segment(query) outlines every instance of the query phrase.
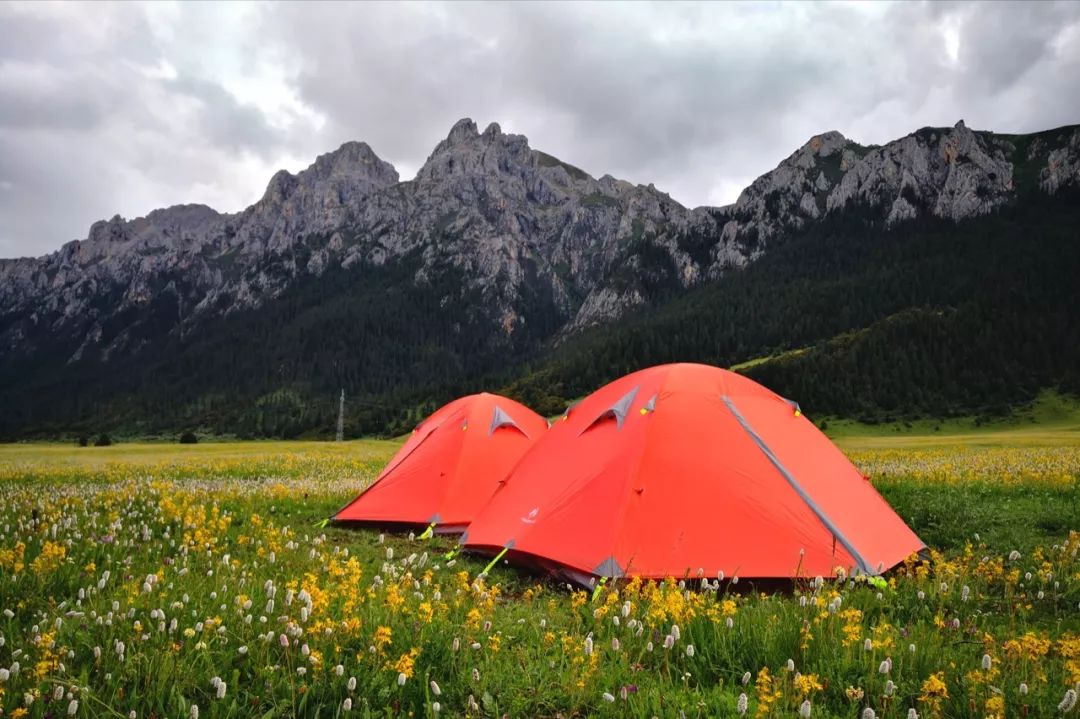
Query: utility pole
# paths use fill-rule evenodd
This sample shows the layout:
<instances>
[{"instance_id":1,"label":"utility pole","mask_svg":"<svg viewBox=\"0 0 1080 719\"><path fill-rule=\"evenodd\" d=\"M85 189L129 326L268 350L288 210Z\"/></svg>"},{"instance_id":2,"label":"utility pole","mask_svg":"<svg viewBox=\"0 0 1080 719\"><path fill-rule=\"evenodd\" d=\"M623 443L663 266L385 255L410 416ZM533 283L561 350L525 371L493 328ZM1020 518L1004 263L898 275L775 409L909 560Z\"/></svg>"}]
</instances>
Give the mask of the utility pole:
<instances>
[{"instance_id":1,"label":"utility pole","mask_svg":"<svg viewBox=\"0 0 1080 719\"><path fill-rule=\"evenodd\" d=\"M339 409L339 413L337 422L336 441L341 443L343 440L344 426L344 409L345 395L343 387L340 394Z\"/></svg>"}]
</instances>

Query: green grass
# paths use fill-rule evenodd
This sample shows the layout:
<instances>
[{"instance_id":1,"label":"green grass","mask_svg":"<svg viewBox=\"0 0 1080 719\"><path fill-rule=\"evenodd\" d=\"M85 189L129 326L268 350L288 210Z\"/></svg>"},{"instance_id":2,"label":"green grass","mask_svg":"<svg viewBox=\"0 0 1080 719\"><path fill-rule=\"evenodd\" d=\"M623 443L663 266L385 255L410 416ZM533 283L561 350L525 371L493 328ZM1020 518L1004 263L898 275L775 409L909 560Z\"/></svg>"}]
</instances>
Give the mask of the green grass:
<instances>
[{"instance_id":1,"label":"green grass","mask_svg":"<svg viewBox=\"0 0 1080 719\"><path fill-rule=\"evenodd\" d=\"M567 172L569 176L575 180L580 181L589 179L589 175L581 169L560 160L548 154L538 151L534 151L538 159L539 165L543 167L551 167L560 166Z\"/></svg>"},{"instance_id":2,"label":"green grass","mask_svg":"<svg viewBox=\"0 0 1080 719\"><path fill-rule=\"evenodd\" d=\"M991 419L968 417L944 419L923 419L872 425L846 419L827 417L813 419L820 424L823 420L827 424L826 434L846 448L912 448L955 445L1016 446L1065 446L1080 443L1080 401L1048 390L1042 392L1031 405L1014 410L1010 415Z\"/></svg>"},{"instance_id":3,"label":"green grass","mask_svg":"<svg viewBox=\"0 0 1080 719\"><path fill-rule=\"evenodd\" d=\"M799 348L772 355L755 358L733 365L729 369L732 371L738 372L773 361L774 360L786 357L794 357L803 354L808 351L808 348Z\"/></svg>"},{"instance_id":4,"label":"green grass","mask_svg":"<svg viewBox=\"0 0 1080 719\"><path fill-rule=\"evenodd\" d=\"M840 443L935 553L935 560L895 571L886 590L836 580L758 595L745 582L714 591L619 583L592 599L501 564L479 579L485 558L442 558L454 543L318 525L368 483L400 444L394 441L314 442L131 443L100 449L41 443L0 446L0 613L0 667L22 666L0 683L3 717L23 707L31 717L64 716L74 699L77 716L189 717L195 704L202 719L221 717L733 716L741 693L748 694L749 716L792 717L807 699L815 717L853 717L872 706L879 717L933 716L932 675L944 679L940 717L1054 716L1065 691L1080 679L1080 613L1080 561L1072 554L1080 539L1080 452L1070 408L1049 397L1032 409L1036 424L923 435L846 435ZM210 682L215 676L227 684L221 699ZM679 626L672 650L662 646ZM785 670L789 659L803 679Z\"/></svg>"}]
</instances>

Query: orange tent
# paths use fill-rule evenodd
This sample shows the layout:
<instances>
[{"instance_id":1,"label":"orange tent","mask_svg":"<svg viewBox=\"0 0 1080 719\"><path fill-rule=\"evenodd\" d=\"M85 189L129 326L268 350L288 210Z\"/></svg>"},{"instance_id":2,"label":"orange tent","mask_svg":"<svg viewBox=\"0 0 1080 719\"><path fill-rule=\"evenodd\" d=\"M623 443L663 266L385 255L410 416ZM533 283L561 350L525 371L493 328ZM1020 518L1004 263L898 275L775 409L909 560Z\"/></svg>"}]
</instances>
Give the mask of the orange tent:
<instances>
[{"instance_id":1,"label":"orange tent","mask_svg":"<svg viewBox=\"0 0 1080 719\"><path fill-rule=\"evenodd\" d=\"M790 402L743 376L711 366L672 363L643 370L609 383L573 407L514 467L460 540L468 548L486 553L509 552L509 558L545 568L585 585L600 577L641 576L647 578L714 576L761 578L831 575L836 567L877 575L925 546L842 453Z\"/></svg>"},{"instance_id":2,"label":"orange tent","mask_svg":"<svg viewBox=\"0 0 1080 719\"><path fill-rule=\"evenodd\" d=\"M385 525L430 525L434 531L449 533L462 531L480 507L489 499L498 482L522 455L547 430L546 420L518 402L496 395L484 393L463 397L443 406L420 424L370 487L331 518L336 522L356 522Z\"/></svg>"}]
</instances>

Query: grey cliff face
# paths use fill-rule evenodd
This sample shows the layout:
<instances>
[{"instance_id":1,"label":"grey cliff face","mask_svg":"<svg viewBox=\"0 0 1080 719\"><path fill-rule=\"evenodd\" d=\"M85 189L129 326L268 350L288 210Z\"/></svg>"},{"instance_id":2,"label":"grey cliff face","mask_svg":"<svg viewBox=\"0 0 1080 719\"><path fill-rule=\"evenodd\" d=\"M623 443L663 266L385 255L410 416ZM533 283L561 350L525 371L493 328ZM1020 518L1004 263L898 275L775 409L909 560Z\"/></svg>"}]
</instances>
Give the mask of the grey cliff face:
<instances>
[{"instance_id":1,"label":"grey cliff face","mask_svg":"<svg viewBox=\"0 0 1080 719\"><path fill-rule=\"evenodd\" d=\"M1054 194L1064 187L1080 185L1080 128L1073 130L1066 144L1050 151L1048 155L1046 164L1040 173L1039 183L1041 188L1050 194Z\"/></svg>"},{"instance_id":2,"label":"grey cliff face","mask_svg":"<svg viewBox=\"0 0 1080 719\"><path fill-rule=\"evenodd\" d=\"M1012 168L1006 149L974 133L960 121L952 130L921 132L867 153L828 195L827 204L828 211L840 210L853 202L861 201L883 212L889 224L912 218L925 212L934 216L957 221L988 213L1008 200L1013 189Z\"/></svg>"},{"instance_id":3,"label":"grey cliff face","mask_svg":"<svg viewBox=\"0 0 1080 719\"><path fill-rule=\"evenodd\" d=\"M136 351L149 335L139 329L151 319L168 332L187 333L203 321L263 304L305 278L316 278L333 269L381 265L407 257L420 258L413 281L432 284L448 266L465 279L459 292L482 297L480 311L507 337L527 326L530 309L523 296L547 296L566 333L616 318L649 300L649 286L688 287L747 265L768 249L769 242L856 206L889 226L923 215L959 221L991 212L1015 197L1015 162L1033 165L1038 189L1051 194L1080 184L1080 129L1040 133L1020 149L1023 138L971 131L961 122L952 128L922 130L880 147L863 147L832 131L816 136L745 190L732 207L687 209L653 187L636 185L606 175L598 179L530 146L524 136L504 133L494 122L481 132L471 119L458 121L411 181L401 182L396 170L360 141L347 143L296 174L276 172L259 202L236 214L223 214L203 205L175 205L129 221L118 217L94 223L85 240L71 242L44 258L0 260L0 354L27 352L52 337L69 337L70 361Z\"/></svg>"},{"instance_id":4,"label":"grey cliff face","mask_svg":"<svg viewBox=\"0 0 1080 719\"><path fill-rule=\"evenodd\" d=\"M989 213L1014 197L1012 153L1016 149L1011 143L969 130L961 120L951 129L925 129L880 147L863 147L832 131L815 137L771 172L760 178L742 193L734 208L735 219L724 228L724 236L732 240L750 233L759 243L803 227L808 223L856 205L870 208L872 213L891 225L925 215L958 221Z\"/></svg>"}]
</instances>

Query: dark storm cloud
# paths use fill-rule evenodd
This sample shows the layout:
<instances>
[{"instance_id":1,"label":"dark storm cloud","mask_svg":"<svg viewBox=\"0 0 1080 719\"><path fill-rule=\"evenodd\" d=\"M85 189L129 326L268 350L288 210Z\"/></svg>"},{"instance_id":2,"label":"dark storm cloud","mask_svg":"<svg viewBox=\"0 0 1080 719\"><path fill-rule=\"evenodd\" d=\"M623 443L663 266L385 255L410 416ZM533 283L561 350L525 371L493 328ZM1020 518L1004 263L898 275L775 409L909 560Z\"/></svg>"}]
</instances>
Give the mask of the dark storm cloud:
<instances>
[{"instance_id":1,"label":"dark storm cloud","mask_svg":"<svg viewBox=\"0 0 1080 719\"><path fill-rule=\"evenodd\" d=\"M965 8L960 44L963 73L974 83L972 89L997 93L1006 90L1021 80L1030 69L1047 60L1054 60L1053 40L1064 26L1076 21L1077 11L1075 4L1044 4L1033 2L1023 2L1010 5L1007 11L990 12L993 8Z\"/></svg>"},{"instance_id":2,"label":"dark storm cloud","mask_svg":"<svg viewBox=\"0 0 1080 719\"><path fill-rule=\"evenodd\" d=\"M328 116L327 135L337 140L360 136L404 169L413 170L456 118L469 115L482 124L495 119L506 129L526 133L534 144L596 174L607 172L639 182L654 182L688 205L733 200L736 189L768 169L815 133L835 128L863 142L883 142L927 124L952 124L964 117L969 124L1027 128L1043 119L1037 105L1018 112L1011 90L1020 82L1031 88L1057 86L1065 75L1055 64L1054 41L1076 24L1080 8L1073 3L844 5L778 4L627 5L499 4L471 3L432 10L429 6L286 7L266 19L266 33L292 48L303 61L297 83L303 98ZM1080 103L1074 95L1062 110L1080 121ZM954 35L956 57L950 56L949 34Z\"/></svg>"},{"instance_id":3,"label":"dark storm cloud","mask_svg":"<svg viewBox=\"0 0 1080 719\"><path fill-rule=\"evenodd\" d=\"M689 206L733 201L739 190L818 132L834 129L864 143L882 143L925 125L951 125L962 117L969 126L1007 131L1028 131L1080 121L1080 5L1074 3L652 4L547 3L178 5L0 6L0 256L41 252L82 233L91 221L118 212L131 216L174 202L201 201L231 211L257 198L274 168L300 169L318 154L351 139L365 140L408 178L460 116L528 135L532 144L598 175L606 173L659 187Z\"/></svg>"},{"instance_id":4,"label":"dark storm cloud","mask_svg":"<svg viewBox=\"0 0 1080 719\"><path fill-rule=\"evenodd\" d=\"M193 77L180 77L163 82L168 91L190 98L197 103L199 129L211 144L234 152L251 151L264 155L272 155L274 150L284 143L280 133L269 125L264 114L254 107L242 104L219 84Z\"/></svg>"},{"instance_id":5,"label":"dark storm cloud","mask_svg":"<svg viewBox=\"0 0 1080 719\"><path fill-rule=\"evenodd\" d=\"M226 205L239 205L258 189L249 187L251 158L265 158L258 169L260 175L280 161L289 144L261 112L224 89L213 76L190 75L181 53L172 65L173 46L161 26L186 34L186 28L151 18L141 7L122 5L5 5L0 5L0 119L0 257L39 254L84 235L92 221L118 213L131 217L161 206L180 202L225 200ZM189 52L194 59L213 58L213 47L191 46ZM246 187L239 196L230 188L235 186Z\"/></svg>"}]
</instances>

